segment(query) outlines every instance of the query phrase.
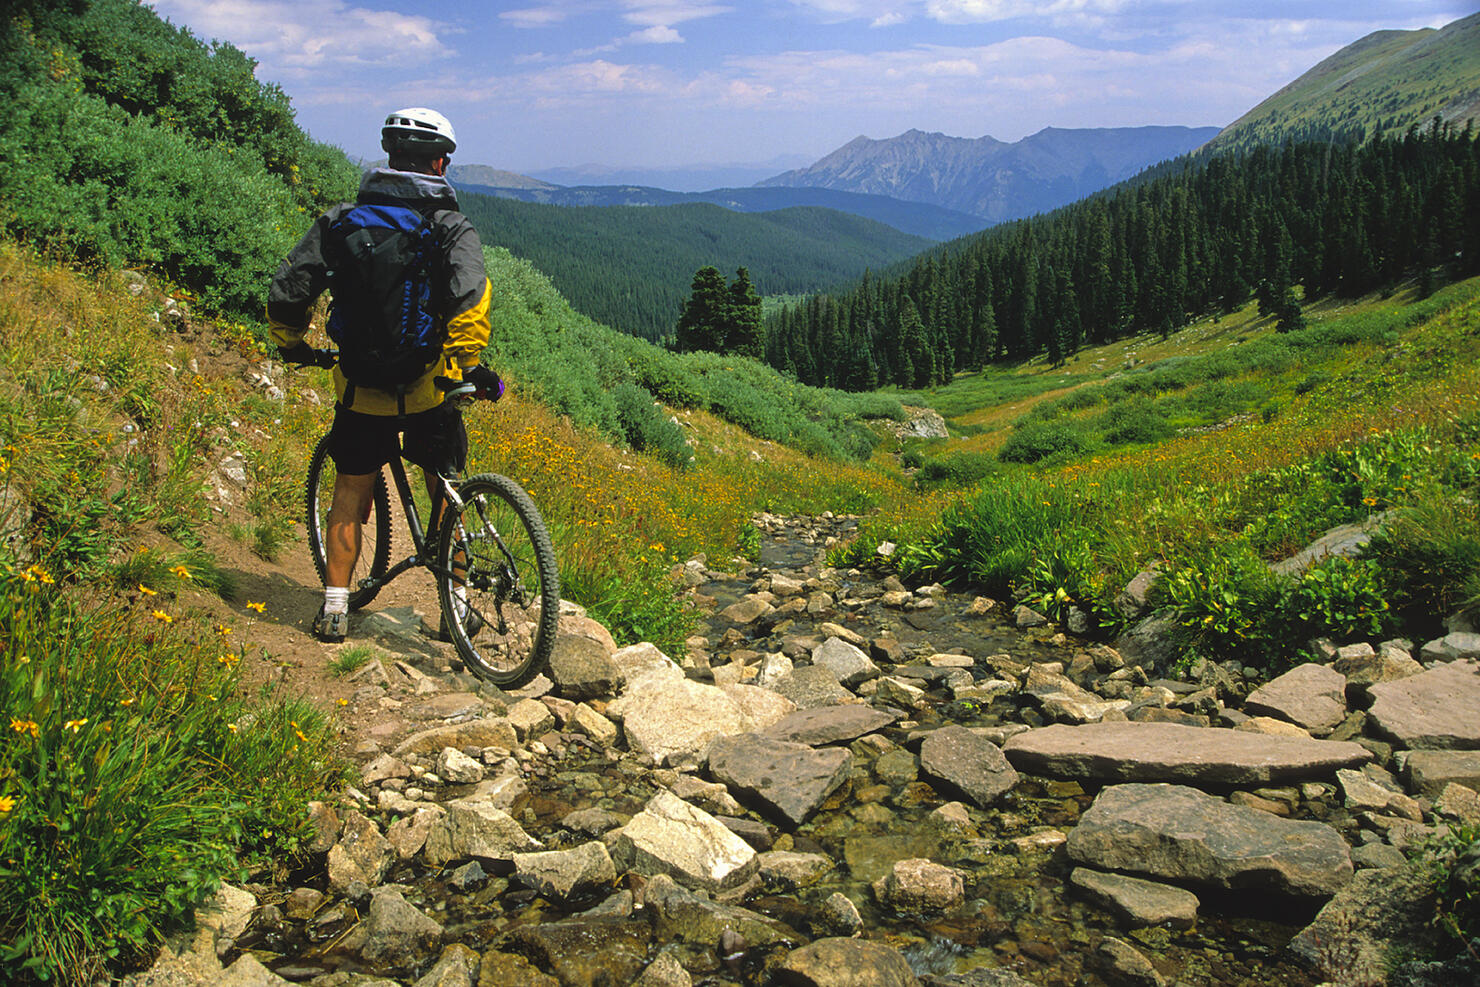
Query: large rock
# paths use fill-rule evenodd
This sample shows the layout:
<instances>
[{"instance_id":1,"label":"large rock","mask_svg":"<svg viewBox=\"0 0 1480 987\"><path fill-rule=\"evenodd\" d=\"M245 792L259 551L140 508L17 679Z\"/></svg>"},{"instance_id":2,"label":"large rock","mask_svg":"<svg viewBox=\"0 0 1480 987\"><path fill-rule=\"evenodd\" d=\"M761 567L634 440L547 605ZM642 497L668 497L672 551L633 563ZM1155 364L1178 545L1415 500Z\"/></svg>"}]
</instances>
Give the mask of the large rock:
<instances>
[{"instance_id":1,"label":"large rock","mask_svg":"<svg viewBox=\"0 0 1480 987\"><path fill-rule=\"evenodd\" d=\"M904 956L890 946L868 940L848 938L826 938L791 952L777 972L776 982L799 987L918 987L919 983Z\"/></svg>"},{"instance_id":2,"label":"large rock","mask_svg":"<svg viewBox=\"0 0 1480 987\"><path fill-rule=\"evenodd\" d=\"M1480 663L1468 660L1455 662L1405 679L1373 685L1368 691L1375 699L1368 715L1378 729L1406 748L1426 750L1480 750Z\"/></svg>"},{"instance_id":3,"label":"large rock","mask_svg":"<svg viewBox=\"0 0 1480 987\"><path fill-rule=\"evenodd\" d=\"M616 872L610 856L604 844L592 841L568 850L513 854L514 875L519 881L552 901L563 902L574 896L612 886L616 879Z\"/></svg>"},{"instance_id":4,"label":"large rock","mask_svg":"<svg viewBox=\"0 0 1480 987\"><path fill-rule=\"evenodd\" d=\"M816 746L849 742L887 726L898 719L898 714L861 705L829 706L796 710L761 731L767 736L778 740Z\"/></svg>"},{"instance_id":5,"label":"large rock","mask_svg":"<svg viewBox=\"0 0 1480 987\"><path fill-rule=\"evenodd\" d=\"M924 913L948 911L964 904L964 883L958 871L923 858L912 858L895 862L890 871L873 885L874 894L880 902L901 912L912 913Z\"/></svg>"},{"instance_id":6,"label":"large rock","mask_svg":"<svg viewBox=\"0 0 1480 987\"><path fill-rule=\"evenodd\" d=\"M852 754L845 748L815 748L773 739L764 735L751 733L718 738L710 744L707 755L709 770L715 779L725 784L737 797L757 802L770 814L779 815L794 826L799 825L812 815L831 794L849 778Z\"/></svg>"},{"instance_id":7,"label":"large rock","mask_svg":"<svg viewBox=\"0 0 1480 987\"><path fill-rule=\"evenodd\" d=\"M386 839L375 822L357 811L352 810L346 814L340 839L329 852L327 865L330 887L343 893L352 883L360 882L370 887L378 886L395 858L393 847Z\"/></svg>"},{"instance_id":8,"label":"large rock","mask_svg":"<svg viewBox=\"0 0 1480 987\"><path fill-rule=\"evenodd\" d=\"M446 802L444 816L433 823L426 840L423 854L428 863L439 866L451 860L473 857L489 860L510 860L515 853L542 849L542 845L524 831L516 821L484 795Z\"/></svg>"},{"instance_id":9,"label":"large rock","mask_svg":"<svg viewBox=\"0 0 1480 987\"><path fill-rule=\"evenodd\" d=\"M920 767L927 774L943 781L963 793L980 807L986 808L1018 784L1019 776L999 747L962 726L949 726L932 731L922 742L920 752Z\"/></svg>"},{"instance_id":10,"label":"large rock","mask_svg":"<svg viewBox=\"0 0 1480 987\"><path fill-rule=\"evenodd\" d=\"M795 667L792 672L782 676L771 685L773 689L790 700L802 709L808 709L850 703L855 700L853 694L842 686L830 669L819 665Z\"/></svg>"},{"instance_id":11,"label":"large rock","mask_svg":"<svg viewBox=\"0 0 1480 987\"><path fill-rule=\"evenodd\" d=\"M801 942L803 938L791 927L777 920L737 906L715 902L706 896L682 889L668 875L658 875L651 880L644 892L644 906L651 910L654 931L659 940L713 948L727 930L738 935L752 946L789 945Z\"/></svg>"},{"instance_id":12,"label":"large rock","mask_svg":"<svg viewBox=\"0 0 1480 987\"><path fill-rule=\"evenodd\" d=\"M859 647L838 637L830 637L812 651L812 663L828 668L842 685L854 687L879 675L879 669Z\"/></svg>"},{"instance_id":13,"label":"large rock","mask_svg":"<svg viewBox=\"0 0 1480 987\"><path fill-rule=\"evenodd\" d=\"M611 843L612 856L617 867L647 875L667 874L683 885L713 891L728 889L744 882L754 873L757 864L755 851L738 836L713 817L665 790L653 796L643 810L617 832Z\"/></svg>"},{"instance_id":14,"label":"large rock","mask_svg":"<svg viewBox=\"0 0 1480 987\"><path fill-rule=\"evenodd\" d=\"M737 704L748 724L748 730L766 730L796 710L794 703L770 689L748 684L731 684L721 686L722 691Z\"/></svg>"},{"instance_id":15,"label":"large rock","mask_svg":"<svg viewBox=\"0 0 1480 987\"><path fill-rule=\"evenodd\" d=\"M615 984L630 985L646 966L652 937L649 923L613 916L580 916L568 919L521 925L508 934L508 945L528 957L537 965L551 970L562 987L604 987ZM503 987L504 981L494 980L489 986ZM486 963L480 978L488 980Z\"/></svg>"},{"instance_id":16,"label":"large rock","mask_svg":"<svg viewBox=\"0 0 1480 987\"><path fill-rule=\"evenodd\" d=\"M621 668L611 657L612 653L605 644L586 636L558 636L549 661L547 672L562 697L576 701L599 698L616 693L625 680Z\"/></svg>"},{"instance_id":17,"label":"large rock","mask_svg":"<svg viewBox=\"0 0 1480 987\"><path fill-rule=\"evenodd\" d=\"M1399 867L1361 871L1323 907L1312 923L1290 941L1289 948L1296 955L1333 979L1348 983L1385 983L1389 957L1396 947L1409 954L1433 945L1433 932L1428 922L1433 908L1430 883L1421 864L1411 863Z\"/></svg>"},{"instance_id":18,"label":"large rock","mask_svg":"<svg viewBox=\"0 0 1480 987\"><path fill-rule=\"evenodd\" d=\"M1358 766L1370 759L1370 752L1356 743L1327 741L1155 722L1109 722L1077 726L1057 725L1029 731L1010 738L1003 748L1008 760L1020 771L1063 777L1118 781L1166 781L1231 785L1255 785L1328 776L1338 768Z\"/></svg>"},{"instance_id":19,"label":"large rock","mask_svg":"<svg viewBox=\"0 0 1480 987\"><path fill-rule=\"evenodd\" d=\"M1347 710L1345 692L1347 682L1344 675L1323 665L1308 663L1296 667L1257 689L1247 697L1243 711L1250 715L1267 715L1291 722L1317 735L1327 734L1346 717Z\"/></svg>"},{"instance_id":20,"label":"large rock","mask_svg":"<svg viewBox=\"0 0 1480 987\"><path fill-rule=\"evenodd\" d=\"M1456 783L1480 791L1480 751L1413 751L1406 756L1404 767L1410 789L1414 794L1431 798L1438 796L1449 783Z\"/></svg>"},{"instance_id":21,"label":"large rock","mask_svg":"<svg viewBox=\"0 0 1480 987\"><path fill-rule=\"evenodd\" d=\"M607 715L621 719L624 734L630 747L653 765L691 766L697 764L704 749L715 737L740 733L750 729L751 724L743 709L720 688L686 679L681 675L645 675L630 686L626 694L608 706Z\"/></svg>"},{"instance_id":22,"label":"large rock","mask_svg":"<svg viewBox=\"0 0 1480 987\"><path fill-rule=\"evenodd\" d=\"M1122 924L1134 927L1165 925L1174 928L1190 928L1194 925L1200 901L1193 893L1180 888L1119 874L1106 873L1077 866L1070 874L1071 883L1082 891L1088 899L1100 907L1112 912Z\"/></svg>"},{"instance_id":23,"label":"large rock","mask_svg":"<svg viewBox=\"0 0 1480 987\"><path fill-rule=\"evenodd\" d=\"M1353 867L1347 845L1338 832L1323 823L1285 820L1259 810L1236 806L1190 787L1164 784L1124 784L1105 788L1069 835L1067 849L1072 860L1103 870L1118 870L1227 889L1265 888L1298 897L1331 895L1352 879Z\"/></svg>"},{"instance_id":24,"label":"large rock","mask_svg":"<svg viewBox=\"0 0 1480 987\"><path fill-rule=\"evenodd\" d=\"M400 892L392 888L380 888L373 894L364 926L365 938L360 950L361 957L375 968L394 967L400 968L417 966L440 945L442 927L406 901Z\"/></svg>"},{"instance_id":25,"label":"large rock","mask_svg":"<svg viewBox=\"0 0 1480 987\"><path fill-rule=\"evenodd\" d=\"M445 748L492 747L511 749L519 745L513 724L505 717L488 717L483 719L432 728L413 735L397 746L394 751L395 756L402 757L408 754L435 755Z\"/></svg>"}]
</instances>

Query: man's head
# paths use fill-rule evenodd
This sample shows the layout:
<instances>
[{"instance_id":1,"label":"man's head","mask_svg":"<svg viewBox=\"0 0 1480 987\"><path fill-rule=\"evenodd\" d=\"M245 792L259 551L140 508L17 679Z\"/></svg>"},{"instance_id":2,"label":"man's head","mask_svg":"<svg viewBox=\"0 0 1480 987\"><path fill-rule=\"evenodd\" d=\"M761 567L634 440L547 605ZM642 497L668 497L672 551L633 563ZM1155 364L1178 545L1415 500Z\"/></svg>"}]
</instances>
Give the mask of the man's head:
<instances>
[{"instance_id":1,"label":"man's head","mask_svg":"<svg viewBox=\"0 0 1480 987\"><path fill-rule=\"evenodd\" d=\"M437 111L421 107L412 107L393 112L387 116L382 128L382 147L388 154L390 167L397 170L412 171L443 176L449 163L449 155L456 149L456 137L450 121Z\"/></svg>"}]
</instances>

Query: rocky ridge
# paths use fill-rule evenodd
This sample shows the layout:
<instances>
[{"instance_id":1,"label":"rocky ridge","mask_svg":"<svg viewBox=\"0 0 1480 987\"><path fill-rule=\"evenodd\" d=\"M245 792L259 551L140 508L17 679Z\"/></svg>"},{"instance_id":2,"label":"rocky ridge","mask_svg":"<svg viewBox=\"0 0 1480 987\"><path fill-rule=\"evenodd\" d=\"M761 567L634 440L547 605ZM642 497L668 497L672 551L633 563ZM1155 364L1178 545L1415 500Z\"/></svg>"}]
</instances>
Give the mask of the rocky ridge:
<instances>
[{"instance_id":1,"label":"rocky ridge","mask_svg":"<svg viewBox=\"0 0 1480 987\"><path fill-rule=\"evenodd\" d=\"M539 985L823 985L1315 983L1315 976L1379 976L1383 942L1419 934L1402 907L1372 907L1373 889L1414 885L1402 849L1451 822L1480 820L1480 639L1462 629L1435 643L1381 642L1331 650L1329 660L1259 683L1236 665L1198 667L1193 682L1163 676L1164 667L1074 638L1026 609L825 565L823 549L852 528L851 518L762 518L762 565L719 569L698 558L676 572L707 618L682 665L646 643L618 649L602 627L569 606L548 675L510 694L449 669L445 653L414 637L415 615L384 610L358 627L397 656L361 667L354 703L399 714L359 748L360 778L335 801L311 806L316 864L290 881L224 888L193 939L173 944L135 987L209 982L327 987Z\"/></svg>"}]
</instances>

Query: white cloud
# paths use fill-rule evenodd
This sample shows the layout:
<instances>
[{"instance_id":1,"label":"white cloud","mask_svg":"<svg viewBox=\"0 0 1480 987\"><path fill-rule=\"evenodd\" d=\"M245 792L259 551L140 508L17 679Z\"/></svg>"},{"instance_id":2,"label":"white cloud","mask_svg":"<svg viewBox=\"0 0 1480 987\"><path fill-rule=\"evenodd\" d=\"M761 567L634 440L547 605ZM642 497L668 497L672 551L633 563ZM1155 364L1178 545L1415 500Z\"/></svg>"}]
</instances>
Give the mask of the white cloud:
<instances>
[{"instance_id":1,"label":"white cloud","mask_svg":"<svg viewBox=\"0 0 1480 987\"><path fill-rule=\"evenodd\" d=\"M449 50L439 34L449 29L426 17L352 6L342 0L154 0L155 11L204 37L224 39L271 68L297 73L333 65L400 65L422 62L445 55Z\"/></svg>"},{"instance_id":2,"label":"white cloud","mask_svg":"<svg viewBox=\"0 0 1480 987\"><path fill-rule=\"evenodd\" d=\"M926 7L929 16L946 24L986 23L1021 18L1057 18L1066 15L1100 15L1116 13L1126 5L1122 0L928 0Z\"/></svg>"},{"instance_id":3,"label":"white cloud","mask_svg":"<svg viewBox=\"0 0 1480 987\"><path fill-rule=\"evenodd\" d=\"M518 28L538 28L552 26L565 20L569 13L567 9L557 6L549 5L499 12L499 18Z\"/></svg>"},{"instance_id":4,"label":"white cloud","mask_svg":"<svg viewBox=\"0 0 1480 987\"><path fill-rule=\"evenodd\" d=\"M633 33L624 40L628 43L639 44L660 44L683 43L684 39L676 30L667 26L654 26Z\"/></svg>"},{"instance_id":5,"label":"white cloud","mask_svg":"<svg viewBox=\"0 0 1480 987\"><path fill-rule=\"evenodd\" d=\"M625 9L624 18L630 23L651 27L670 27L677 24L730 12L734 8L715 4L684 2L680 0L622 0L622 5Z\"/></svg>"}]
</instances>

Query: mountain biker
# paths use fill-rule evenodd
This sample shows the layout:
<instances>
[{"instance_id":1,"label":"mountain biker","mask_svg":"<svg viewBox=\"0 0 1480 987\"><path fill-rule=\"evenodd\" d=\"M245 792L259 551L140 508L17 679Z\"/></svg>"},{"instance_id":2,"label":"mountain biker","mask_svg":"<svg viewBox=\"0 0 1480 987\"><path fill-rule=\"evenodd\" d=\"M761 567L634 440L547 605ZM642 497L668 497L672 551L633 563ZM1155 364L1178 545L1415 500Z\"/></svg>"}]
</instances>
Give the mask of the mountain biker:
<instances>
[{"instance_id":1,"label":"mountain biker","mask_svg":"<svg viewBox=\"0 0 1480 987\"><path fill-rule=\"evenodd\" d=\"M368 517L375 483L382 466L401 455L423 469L431 490L434 476L464 469L468 445L460 409L444 397L448 388L463 382L498 397L504 388L496 374L479 364L479 355L489 339L490 290L479 237L468 219L459 212L455 193L445 176L457 139L448 118L429 108L411 107L387 115L381 133L389 167L372 169L364 175L355 204L341 203L322 214L284 260L272 280L266 309L272 338L285 362L311 363L317 354L305 341L315 301L332 282L337 220L357 205L405 206L415 210L433 229L431 302L442 337L441 349L420 376L393 393L349 382L341 366L335 366L336 408L328 446L337 471L325 533L325 598L311 629L324 642L343 641L348 630L349 580L360 555L362 522ZM341 359L350 342L340 339Z\"/></svg>"}]
</instances>

